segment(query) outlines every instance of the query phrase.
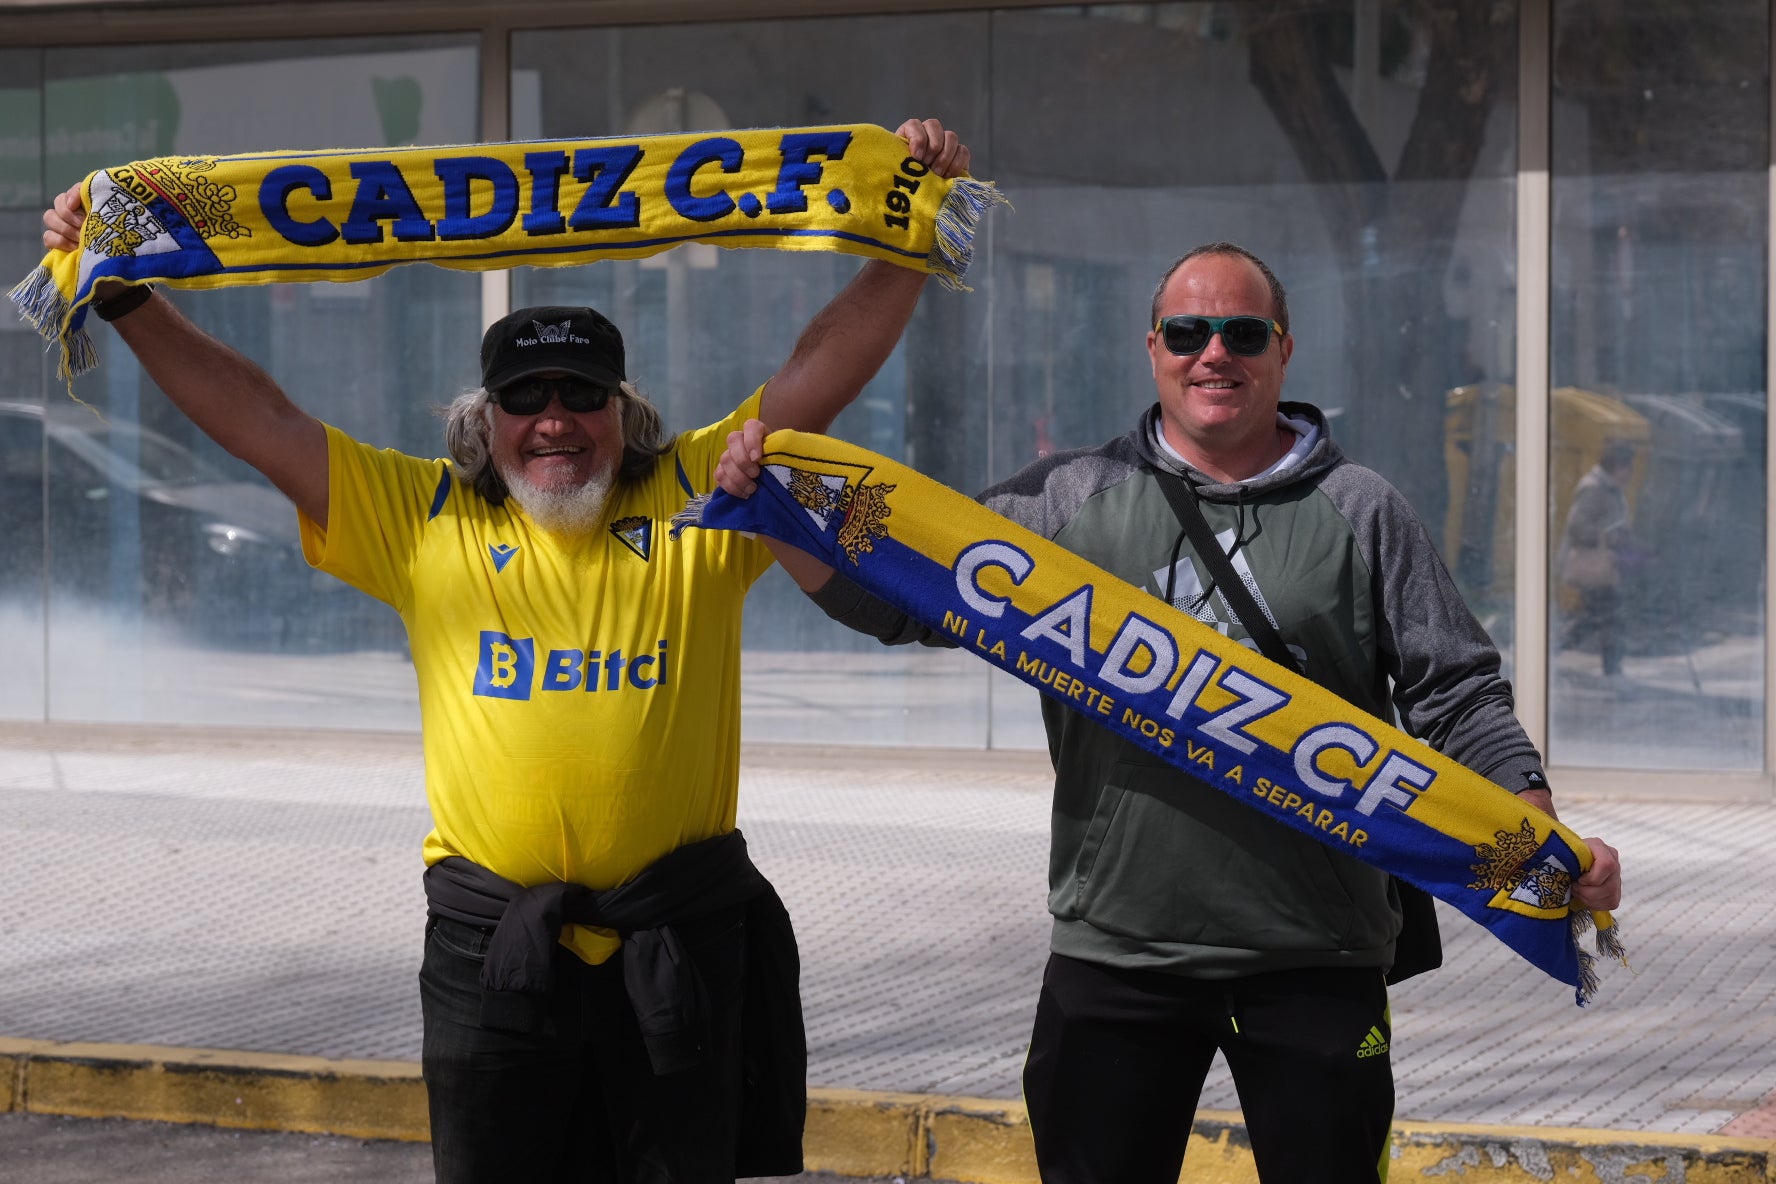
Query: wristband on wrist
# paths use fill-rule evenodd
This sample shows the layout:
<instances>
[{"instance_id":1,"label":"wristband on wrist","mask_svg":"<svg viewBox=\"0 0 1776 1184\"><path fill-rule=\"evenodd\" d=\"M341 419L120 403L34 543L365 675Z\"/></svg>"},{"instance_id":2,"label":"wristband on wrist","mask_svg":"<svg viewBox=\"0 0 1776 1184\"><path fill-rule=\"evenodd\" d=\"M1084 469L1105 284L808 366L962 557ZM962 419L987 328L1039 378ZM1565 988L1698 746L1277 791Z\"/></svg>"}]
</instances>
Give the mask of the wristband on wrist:
<instances>
[{"instance_id":1,"label":"wristband on wrist","mask_svg":"<svg viewBox=\"0 0 1776 1184\"><path fill-rule=\"evenodd\" d=\"M137 309L149 299L155 289L151 283L128 287L123 293L108 299L95 299L90 302L92 311L103 321L112 322Z\"/></svg>"}]
</instances>

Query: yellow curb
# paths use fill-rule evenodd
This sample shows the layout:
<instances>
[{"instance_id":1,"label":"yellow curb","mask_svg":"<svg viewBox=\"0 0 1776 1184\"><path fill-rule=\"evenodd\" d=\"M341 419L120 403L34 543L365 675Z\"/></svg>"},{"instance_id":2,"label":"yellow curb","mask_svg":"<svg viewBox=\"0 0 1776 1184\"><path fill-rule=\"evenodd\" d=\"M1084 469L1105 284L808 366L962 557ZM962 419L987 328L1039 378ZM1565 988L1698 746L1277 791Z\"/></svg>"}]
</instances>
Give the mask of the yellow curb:
<instances>
[{"instance_id":1,"label":"yellow curb","mask_svg":"<svg viewBox=\"0 0 1776 1184\"><path fill-rule=\"evenodd\" d=\"M109 1117L411 1141L429 1139L424 1089L418 1064L213 1050L0 1038L0 1110L85 1117ZM1776 1140L1558 1128L1399 1122L1392 1133L1390 1184L1421 1179L1477 1184L1615 1184L1634 1180L1680 1180L1687 1184L1769 1184L1776 1179ZM897 1176L989 1184L1038 1184L1025 1107L1009 1100L811 1088L804 1148L808 1170L855 1176ZM1199 1111L1190 1136L1182 1184L1258 1184L1246 1135L1239 1113Z\"/></svg>"},{"instance_id":2,"label":"yellow curb","mask_svg":"<svg viewBox=\"0 0 1776 1184\"><path fill-rule=\"evenodd\" d=\"M1565 1184L1616 1184L1620 1181L1681 1181L1685 1184L1763 1184L1776 1179L1776 1140L1568 1128L1493 1126L1396 1122L1392 1140L1391 1181L1428 1178L1460 1180L1464 1184L1515 1184L1520 1181L1561 1181Z\"/></svg>"},{"instance_id":3,"label":"yellow curb","mask_svg":"<svg viewBox=\"0 0 1776 1184\"><path fill-rule=\"evenodd\" d=\"M81 1117L114 1117L237 1128L338 1134L352 1137L420 1141L430 1138L425 1095L417 1063L359 1060L332 1061L306 1056L132 1045L14 1041L0 1039L0 1060L11 1059L17 1066L8 1109Z\"/></svg>"},{"instance_id":4,"label":"yellow curb","mask_svg":"<svg viewBox=\"0 0 1776 1184\"><path fill-rule=\"evenodd\" d=\"M929 1161L928 1175L940 1179L998 1184L1034 1184L1037 1180L1033 1144L1023 1103L1015 1101L934 1096L926 1099Z\"/></svg>"},{"instance_id":5,"label":"yellow curb","mask_svg":"<svg viewBox=\"0 0 1776 1184\"><path fill-rule=\"evenodd\" d=\"M24 1109L23 1099L27 1068L32 1054L55 1047L53 1042L0 1038L0 1113Z\"/></svg>"},{"instance_id":6,"label":"yellow curb","mask_svg":"<svg viewBox=\"0 0 1776 1184\"><path fill-rule=\"evenodd\" d=\"M806 1169L853 1176L892 1175L916 1178L927 1174L928 1152L924 1138L924 1109L929 1101L924 1095L838 1089L810 1089L803 1146Z\"/></svg>"}]
</instances>

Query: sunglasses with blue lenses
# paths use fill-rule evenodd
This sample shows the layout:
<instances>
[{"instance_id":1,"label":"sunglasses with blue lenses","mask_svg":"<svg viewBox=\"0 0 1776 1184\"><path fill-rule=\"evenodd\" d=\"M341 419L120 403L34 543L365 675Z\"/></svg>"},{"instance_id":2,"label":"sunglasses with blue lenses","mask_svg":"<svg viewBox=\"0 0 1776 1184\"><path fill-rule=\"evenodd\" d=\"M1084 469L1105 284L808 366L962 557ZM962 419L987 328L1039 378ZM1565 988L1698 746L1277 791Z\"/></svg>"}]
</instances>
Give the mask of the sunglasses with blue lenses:
<instances>
[{"instance_id":1,"label":"sunglasses with blue lenses","mask_svg":"<svg viewBox=\"0 0 1776 1184\"><path fill-rule=\"evenodd\" d=\"M1250 357L1264 354L1268 348L1272 331L1281 336L1284 330L1277 321L1251 315L1212 317L1182 314L1164 318L1155 325L1154 331L1160 334L1167 350L1175 355L1192 356L1202 352L1216 334L1220 334L1226 348L1233 354Z\"/></svg>"},{"instance_id":2,"label":"sunglasses with blue lenses","mask_svg":"<svg viewBox=\"0 0 1776 1184\"><path fill-rule=\"evenodd\" d=\"M612 387L577 378L544 378L537 377L517 381L493 393L493 399L507 415L530 416L539 414L547 407L553 397L559 396L563 409L571 413L597 412L603 408L615 392Z\"/></svg>"}]
</instances>

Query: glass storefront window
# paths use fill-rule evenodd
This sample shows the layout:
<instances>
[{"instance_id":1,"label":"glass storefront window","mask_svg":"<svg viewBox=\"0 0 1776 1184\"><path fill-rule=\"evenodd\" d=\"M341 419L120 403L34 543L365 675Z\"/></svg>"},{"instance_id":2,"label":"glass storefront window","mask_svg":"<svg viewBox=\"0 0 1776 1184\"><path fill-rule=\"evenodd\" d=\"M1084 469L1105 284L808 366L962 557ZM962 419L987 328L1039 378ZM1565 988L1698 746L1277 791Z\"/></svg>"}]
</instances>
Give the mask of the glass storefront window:
<instances>
[{"instance_id":1,"label":"glass storefront window","mask_svg":"<svg viewBox=\"0 0 1776 1184\"><path fill-rule=\"evenodd\" d=\"M1469 601L1512 662L1515 414L1516 10L1471 0L1430 10L1393 0L1115 5L521 31L510 39L512 135L524 138L943 116L1017 206L988 218L969 295L930 291L901 348L835 430L972 493L1052 449L1094 444L1125 430L1152 395L1139 347L1153 281L1181 251L1228 238L1264 256L1289 288L1297 346L1285 394L1321 405L1346 451L1391 479L1419 509ZM1554 299L1550 457L1549 756L1566 766L1758 769L1763 765L1764 389L1768 131L1767 5L1713 0L1698 11L1563 0L1553 6ZM9 512L0 640L29 660L0 695L0 717L413 727L404 644L392 613L291 563L292 517L260 478L204 439L146 383L107 329L96 331L105 364L76 390L110 425L95 433L52 378L34 337L0 330L5 480L38 488L31 512ZM35 261L41 204L93 166L156 153L475 140L478 129L476 38L469 34L0 51L0 251L20 275ZM472 382L480 279L470 275L407 267L375 281L177 295L192 317L261 361L306 407L364 439L425 454L441 451L430 407ZM642 384L679 428L722 415L785 357L799 329L857 266L833 256L688 248L654 259L512 273L513 302L591 301L623 325ZM756 590L747 629L749 739L1039 746L1032 693L956 653L888 651L831 625L775 571ZM229 519L158 526L169 501L226 503ZM1626 521L1607 560L1585 558L1588 516ZM155 478L171 455L185 485Z\"/></svg>"},{"instance_id":2,"label":"glass storefront window","mask_svg":"<svg viewBox=\"0 0 1776 1184\"><path fill-rule=\"evenodd\" d=\"M868 121L894 126L908 114L939 114L974 146L977 173L1001 184L1017 208L991 217L968 296L930 293L900 352L834 429L971 493L1053 449L1089 445L1126 431L1154 395L1142 346L1152 285L1175 257L1201 242L1234 239L1268 260L1290 290L1297 345L1285 395L1322 405L1346 448L1403 488L1450 553L1474 556L1457 574L1503 645L1510 642L1510 500L1498 497L1499 457L1510 453L1512 419L1487 413L1513 379L1514 241L1516 22L1513 12L1469 0L1434 22L1403 4L1359 0L1342 4L1159 4L523 33L513 37L514 134L551 137L725 126ZM958 653L889 653L830 624L774 573L748 605L748 739L1038 747L1035 694ZM723 413L782 359L798 329L855 264L710 249L640 263L515 273L514 303L584 299L608 310L630 335L639 373L675 425L700 423Z\"/></svg>"},{"instance_id":3,"label":"glass storefront window","mask_svg":"<svg viewBox=\"0 0 1776 1184\"><path fill-rule=\"evenodd\" d=\"M41 341L20 318L0 309L0 653L6 654L5 677L0 679L0 720L39 720L46 714L43 474L45 366ZM41 55L38 51L0 50L0 272L10 284L27 274L41 256L40 213L43 207Z\"/></svg>"},{"instance_id":4,"label":"glass storefront window","mask_svg":"<svg viewBox=\"0 0 1776 1184\"><path fill-rule=\"evenodd\" d=\"M1763 767L1766 353L1769 126L1769 7L1751 0L1714 0L1681 8L1564 0L1554 5L1553 288L1550 514L1550 758L1559 764L1606 768L1756 770Z\"/></svg>"},{"instance_id":5,"label":"glass storefront window","mask_svg":"<svg viewBox=\"0 0 1776 1184\"><path fill-rule=\"evenodd\" d=\"M418 722L404 637L394 611L308 568L298 551L294 510L261 476L202 436L147 380L113 332L89 318L102 363L67 398L34 337L31 365L4 360L5 400L32 400L41 444L35 473L47 566L47 619L31 652L44 656L40 714L67 720L363 728L413 728ZM218 155L253 150L466 142L477 134L478 51L473 37L455 35L58 49L27 55L38 64L41 136L34 170L18 168L0 135L0 197L25 192L27 171L39 185L21 200L17 275L40 256L38 216L46 199L97 167L158 154ZM191 319L256 360L307 410L367 441L429 455L442 453L441 431L428 410L472 383L480 320L479 277L432 268L406 268L376 280L348 285L285 285L172 295Z\"/></svg>"}]
</instances>

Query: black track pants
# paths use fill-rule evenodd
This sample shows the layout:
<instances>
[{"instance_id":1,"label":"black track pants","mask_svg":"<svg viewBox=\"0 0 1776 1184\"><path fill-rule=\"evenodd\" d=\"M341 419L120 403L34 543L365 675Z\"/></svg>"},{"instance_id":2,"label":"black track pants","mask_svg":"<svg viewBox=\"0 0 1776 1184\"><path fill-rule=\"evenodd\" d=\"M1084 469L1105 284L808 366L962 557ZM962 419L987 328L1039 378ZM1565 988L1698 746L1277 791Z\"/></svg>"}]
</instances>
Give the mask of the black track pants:
<instances>
[{"instance_id":1,"label":"black track pants","mask_svg":"<svg viewBox=\"0 0 1776 1184\"><path fill-rule=\"evenodd\" d=\"M1051 954L1044 979L1023 1083L1043 1184L1176 1184L1204 1078L1218 1048L1225 1055L1238 1091L1259 1176L1265 1184L1372 1184L1385 1180L1394 1099L1385 983L1381 969L1296 970L1224 980L1195 980L1152 971L1116 969Z\"/></svg>"}]
</instances>

